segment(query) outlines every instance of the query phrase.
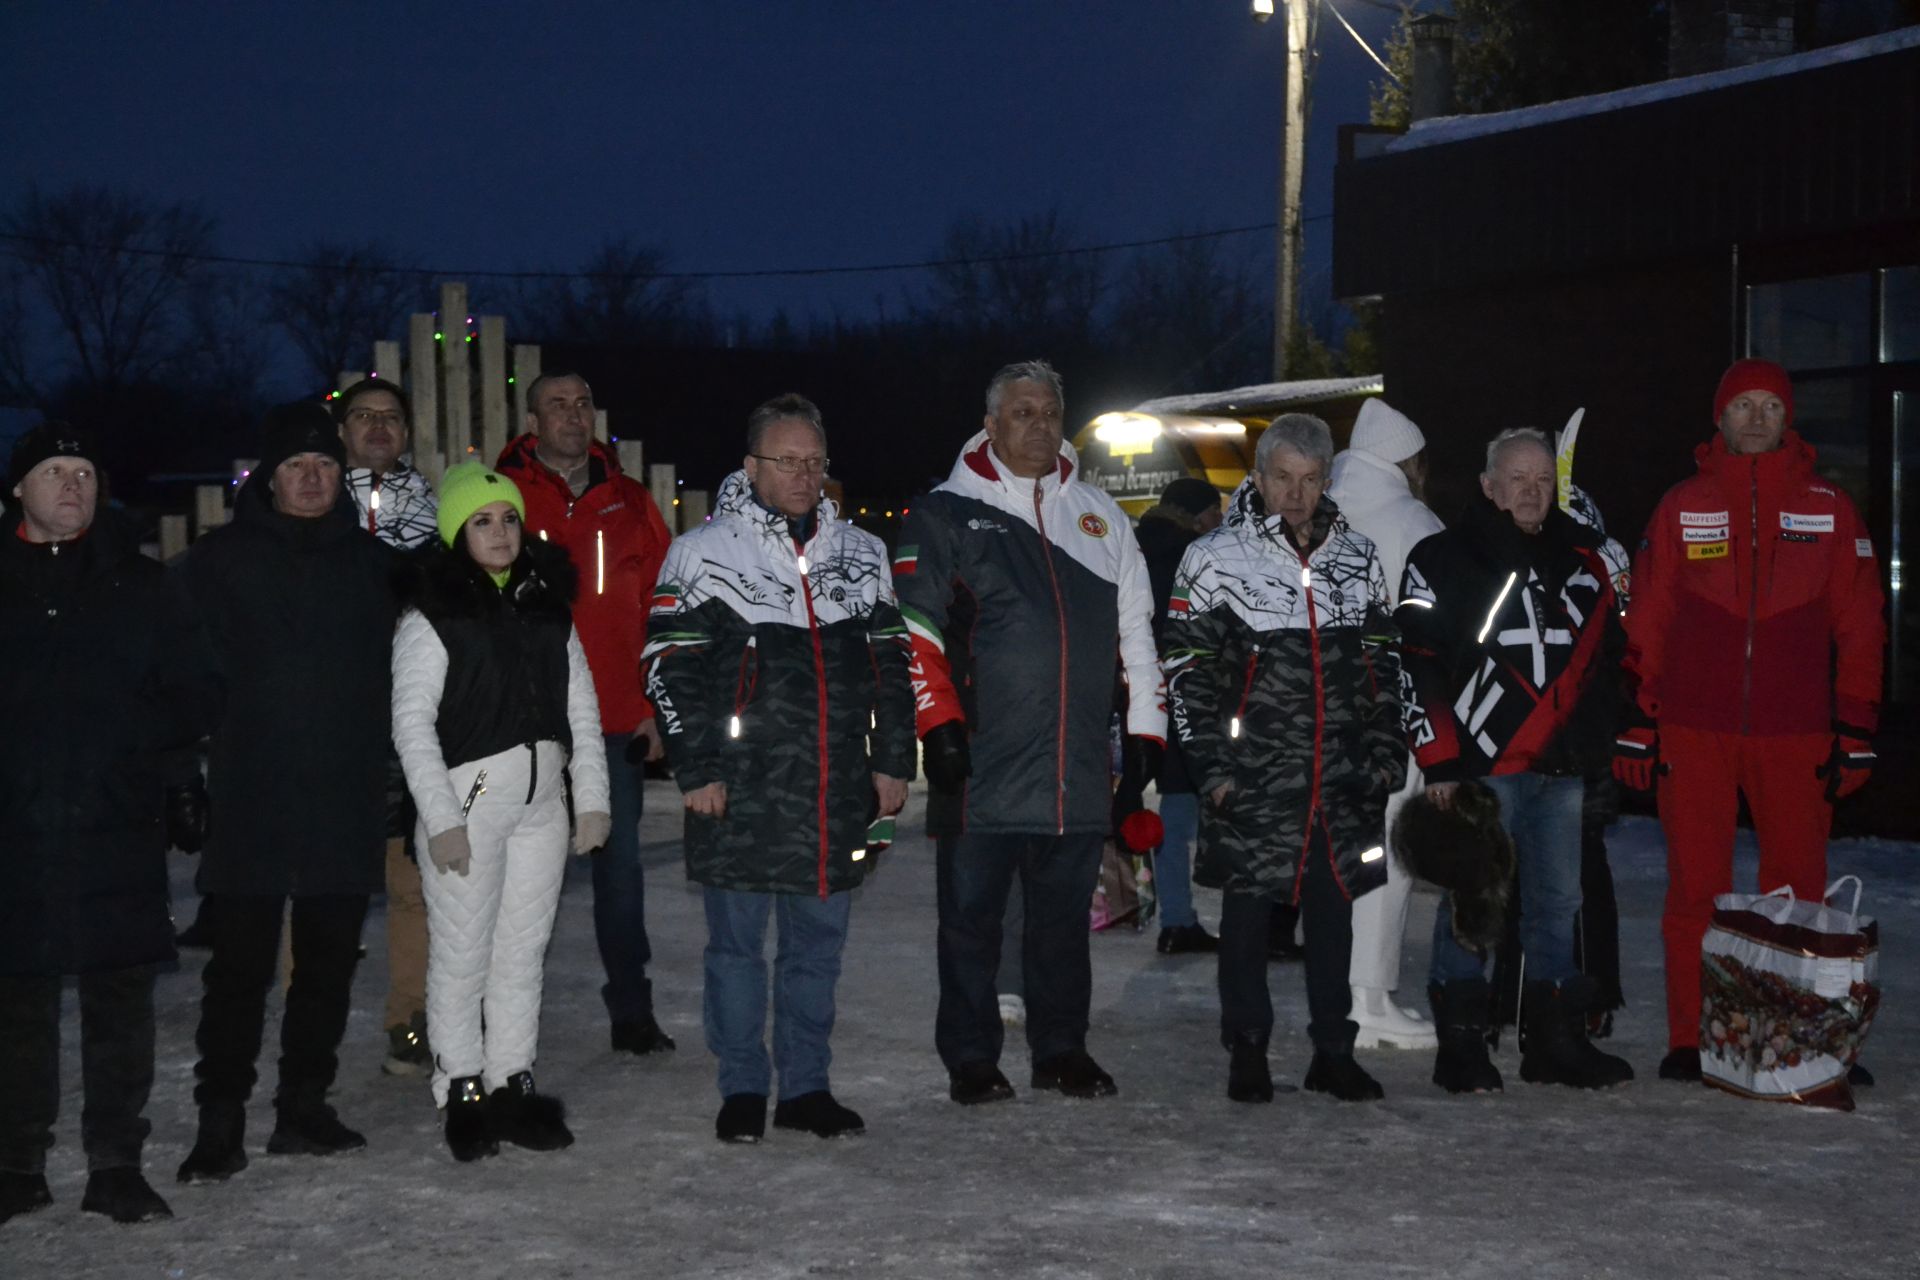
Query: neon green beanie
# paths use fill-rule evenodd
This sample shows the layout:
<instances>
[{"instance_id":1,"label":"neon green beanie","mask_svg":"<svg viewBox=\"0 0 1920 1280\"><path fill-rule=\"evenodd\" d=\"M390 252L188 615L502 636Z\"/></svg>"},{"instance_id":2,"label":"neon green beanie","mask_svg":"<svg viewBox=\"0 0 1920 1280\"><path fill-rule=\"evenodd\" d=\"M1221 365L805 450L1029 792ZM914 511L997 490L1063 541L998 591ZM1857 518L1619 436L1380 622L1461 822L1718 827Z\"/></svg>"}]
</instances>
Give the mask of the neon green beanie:
<instances>
[{"instance_id":1,"label":"neon green beanie","mask_svg":"<svg viewBox=\"0 0 1920 1280\"><path fill-rule=\"evenodd\" d=\"M477 461L467 461L448 468L442 479L438 501L437 523L443 542L449 547L453 546L467 520L482 507L501 501L509 503L524 522L525 506L521 492L512 480Z\"/></svg>"}]
</instances>

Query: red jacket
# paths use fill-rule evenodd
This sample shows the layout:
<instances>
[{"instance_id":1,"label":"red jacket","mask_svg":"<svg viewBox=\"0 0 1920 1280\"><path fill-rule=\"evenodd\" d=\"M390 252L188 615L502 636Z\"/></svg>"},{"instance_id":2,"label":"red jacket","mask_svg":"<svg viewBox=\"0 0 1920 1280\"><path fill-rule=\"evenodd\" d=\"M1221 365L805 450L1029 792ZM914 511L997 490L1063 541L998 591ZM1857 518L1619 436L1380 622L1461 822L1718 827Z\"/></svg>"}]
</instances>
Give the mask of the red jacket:
<instances>
[{"instance_id":1,"label":"red jacket","mask_svg":"<svg viewBox=\"0 0 1920 1280\"><path fill-rule=\"evenodd\" d=\"M1814 473L1814 449L1789 430L1778 449L1761 455L1731 455L1719 434L1695 450L1700 473L1669 490L1652 517L1633 567L1633 596L1626 620L1629 636L1628 669L1637 679L1641 709L1662 722L1715 732L1772 735L1830 732L1836 721L1869 734L1877 727L1885 633L1882 590L1872 545L1849 497Z\"/></svg>"},{"instance_id":2,"label":"red jacket","mask_svg":"<svg viewBox=\"0 0 1920 1280\"><path fill-rule=\"evenodd\" d=\"M590 445L590 485L576 500L563 478L538 460L530 432L511 441L501 455L496 469L514 479L524 498L528 531L565 547L581 577L572 615L592 672L605 733L631 733L655 711L644 695L640 665L653 589L672 536L647 488L621 471L616 452L597 440Z\"/></svg>"}]
</instances>

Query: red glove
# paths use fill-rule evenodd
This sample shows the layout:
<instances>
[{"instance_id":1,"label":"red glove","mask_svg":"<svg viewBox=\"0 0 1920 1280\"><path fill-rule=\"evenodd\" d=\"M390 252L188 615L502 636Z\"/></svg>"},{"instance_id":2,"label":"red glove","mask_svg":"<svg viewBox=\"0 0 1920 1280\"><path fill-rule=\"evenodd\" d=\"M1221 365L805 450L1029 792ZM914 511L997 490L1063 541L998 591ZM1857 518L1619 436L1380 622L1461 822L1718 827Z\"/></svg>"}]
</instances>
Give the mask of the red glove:
<instances>
[{"instance_id":1,"label":"red glove","mask_svg":"<svg viewBox=\"0 0 1920 1280\"><path fill-rule=\"evenodd\" d=\"M1866 734L1859 730L1843 725L1836 725L1834 739L1827 762L1816 770L1816 775L1826 779L1825 796L1830 804L1854 794L1868 781L1876 761L1876 755Z\"/></svg>"},{"instance_id":2,"label":"red glove","mask_svg":"<svg viewBox=\"0 0 1920 1280\"><path fill-rule=\"evenodd\" d=\"M1617 734L1612 765L1613 776L1623 785L1634 790L1647 791L1653 789L1658 763L1658 732L1652 725L1638 725L1621 731Z\"/></svg>"}]
</instances>

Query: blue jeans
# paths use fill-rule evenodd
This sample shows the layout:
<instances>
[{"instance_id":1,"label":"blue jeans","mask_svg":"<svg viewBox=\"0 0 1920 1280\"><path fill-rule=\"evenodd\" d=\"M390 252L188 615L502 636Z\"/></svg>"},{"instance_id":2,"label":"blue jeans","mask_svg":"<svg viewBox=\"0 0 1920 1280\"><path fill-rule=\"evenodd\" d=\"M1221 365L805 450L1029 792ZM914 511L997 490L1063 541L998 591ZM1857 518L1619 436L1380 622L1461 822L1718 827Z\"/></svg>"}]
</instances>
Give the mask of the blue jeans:
<instances>
[{"instance_id":1,"label":"blue jeans","mask_svg":"<svg viewBox=\"0 0 1920 1280\"><path fill-rule=\"evenodd\" d=\"M1573 925L1581 907L1581 818L1585 784L1580 777L1556 777L1528 772L1481 779L1499 800L1501 822L1515 843L1520 899L1520 941L1526 966L1525 979L1561 982L1577 973L1573 950ZM1486 958L1463 947L1452 934L1449 903L1443 898L1436 917L1430 976L1437 983L1483 977Z\"/></svg>"},{"instance_id":2,"label":"blue jeans","mask_svg":"<svg viewBox=\"0 0 1920 1280\"><path fill-rule=\"evenodd\" d=\"M1161 928L1179 928L1199 923L1193 905L1191 882L1191 860L1199 823L1198 794L1188 792L1161 795L1160 814L1164 827L1163 842L1155 852L1153 861L1154 883Z\"/></svg>"},{"instance_id":3,"label":"blue jeans","mask_svg":"<svg viewBox=\"0 0 1920 1280\"><path fill-rule=\"evenodd\" d=\"M633 734L605 734L605 747L610 778L611 833L606 845L592 856L595 935L607 980L601 992L613 1022L639 1021L653 1016L652 989L645 970L652 957L644 919L645 894L639 835L643 795L641 766L627 763L625 753Z\"/></svg>"},{"instance_id":4,"label":"blue jeans","mask_svg":"<svg viewBox=\"0 0 1920 1280\"><path fill-rule=\"evenodd\" d=\"M849 920L851 892L836 892L823 901L817 895L734 891L708 887L703 890L709 937L704 954L704 1017L707 1046L718 1060L718 1089L723 1097L741 1093L767 1096L774 1068L779 1072L781 1101L829 1088L830 1038L835 1019L835 991ZM771 1062L764 1041L768 984L764 945L769 914L776 915L778 932L773 981L774 1012Z\"/></svg>"}]
</instances>

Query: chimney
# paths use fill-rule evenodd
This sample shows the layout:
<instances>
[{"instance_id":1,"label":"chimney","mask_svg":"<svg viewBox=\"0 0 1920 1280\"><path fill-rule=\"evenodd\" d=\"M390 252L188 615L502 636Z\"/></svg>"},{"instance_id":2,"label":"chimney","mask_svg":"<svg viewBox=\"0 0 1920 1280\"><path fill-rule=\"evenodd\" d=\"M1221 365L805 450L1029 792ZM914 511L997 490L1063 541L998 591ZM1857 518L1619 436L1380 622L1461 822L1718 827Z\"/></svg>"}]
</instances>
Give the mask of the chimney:
<instances>
[{"instance_id":1,"label":"chimney","mask_svg":"<svg viewBox=\"0 0 1920 1280\"><path fill-rule=\"evenodd\" d=\"M1801 0L1670 0L1668 76L1677 77L1750 65L1795 52L1797 46L1796 13Z\"/></svg>"},{"instance_id":2,"label":"chimney","mask_svg":"<svg viewBox=\"0 0 1920 1280\"><path fill-rule=\"evenodd\" d=\"M1414 49L1412 84L1410 90L1410 117L1413 122L1454 114L1453 42L1456 19L1440 13L1429 13L1414 20L1410 25Z\"/></svg>"}]
</instances>

